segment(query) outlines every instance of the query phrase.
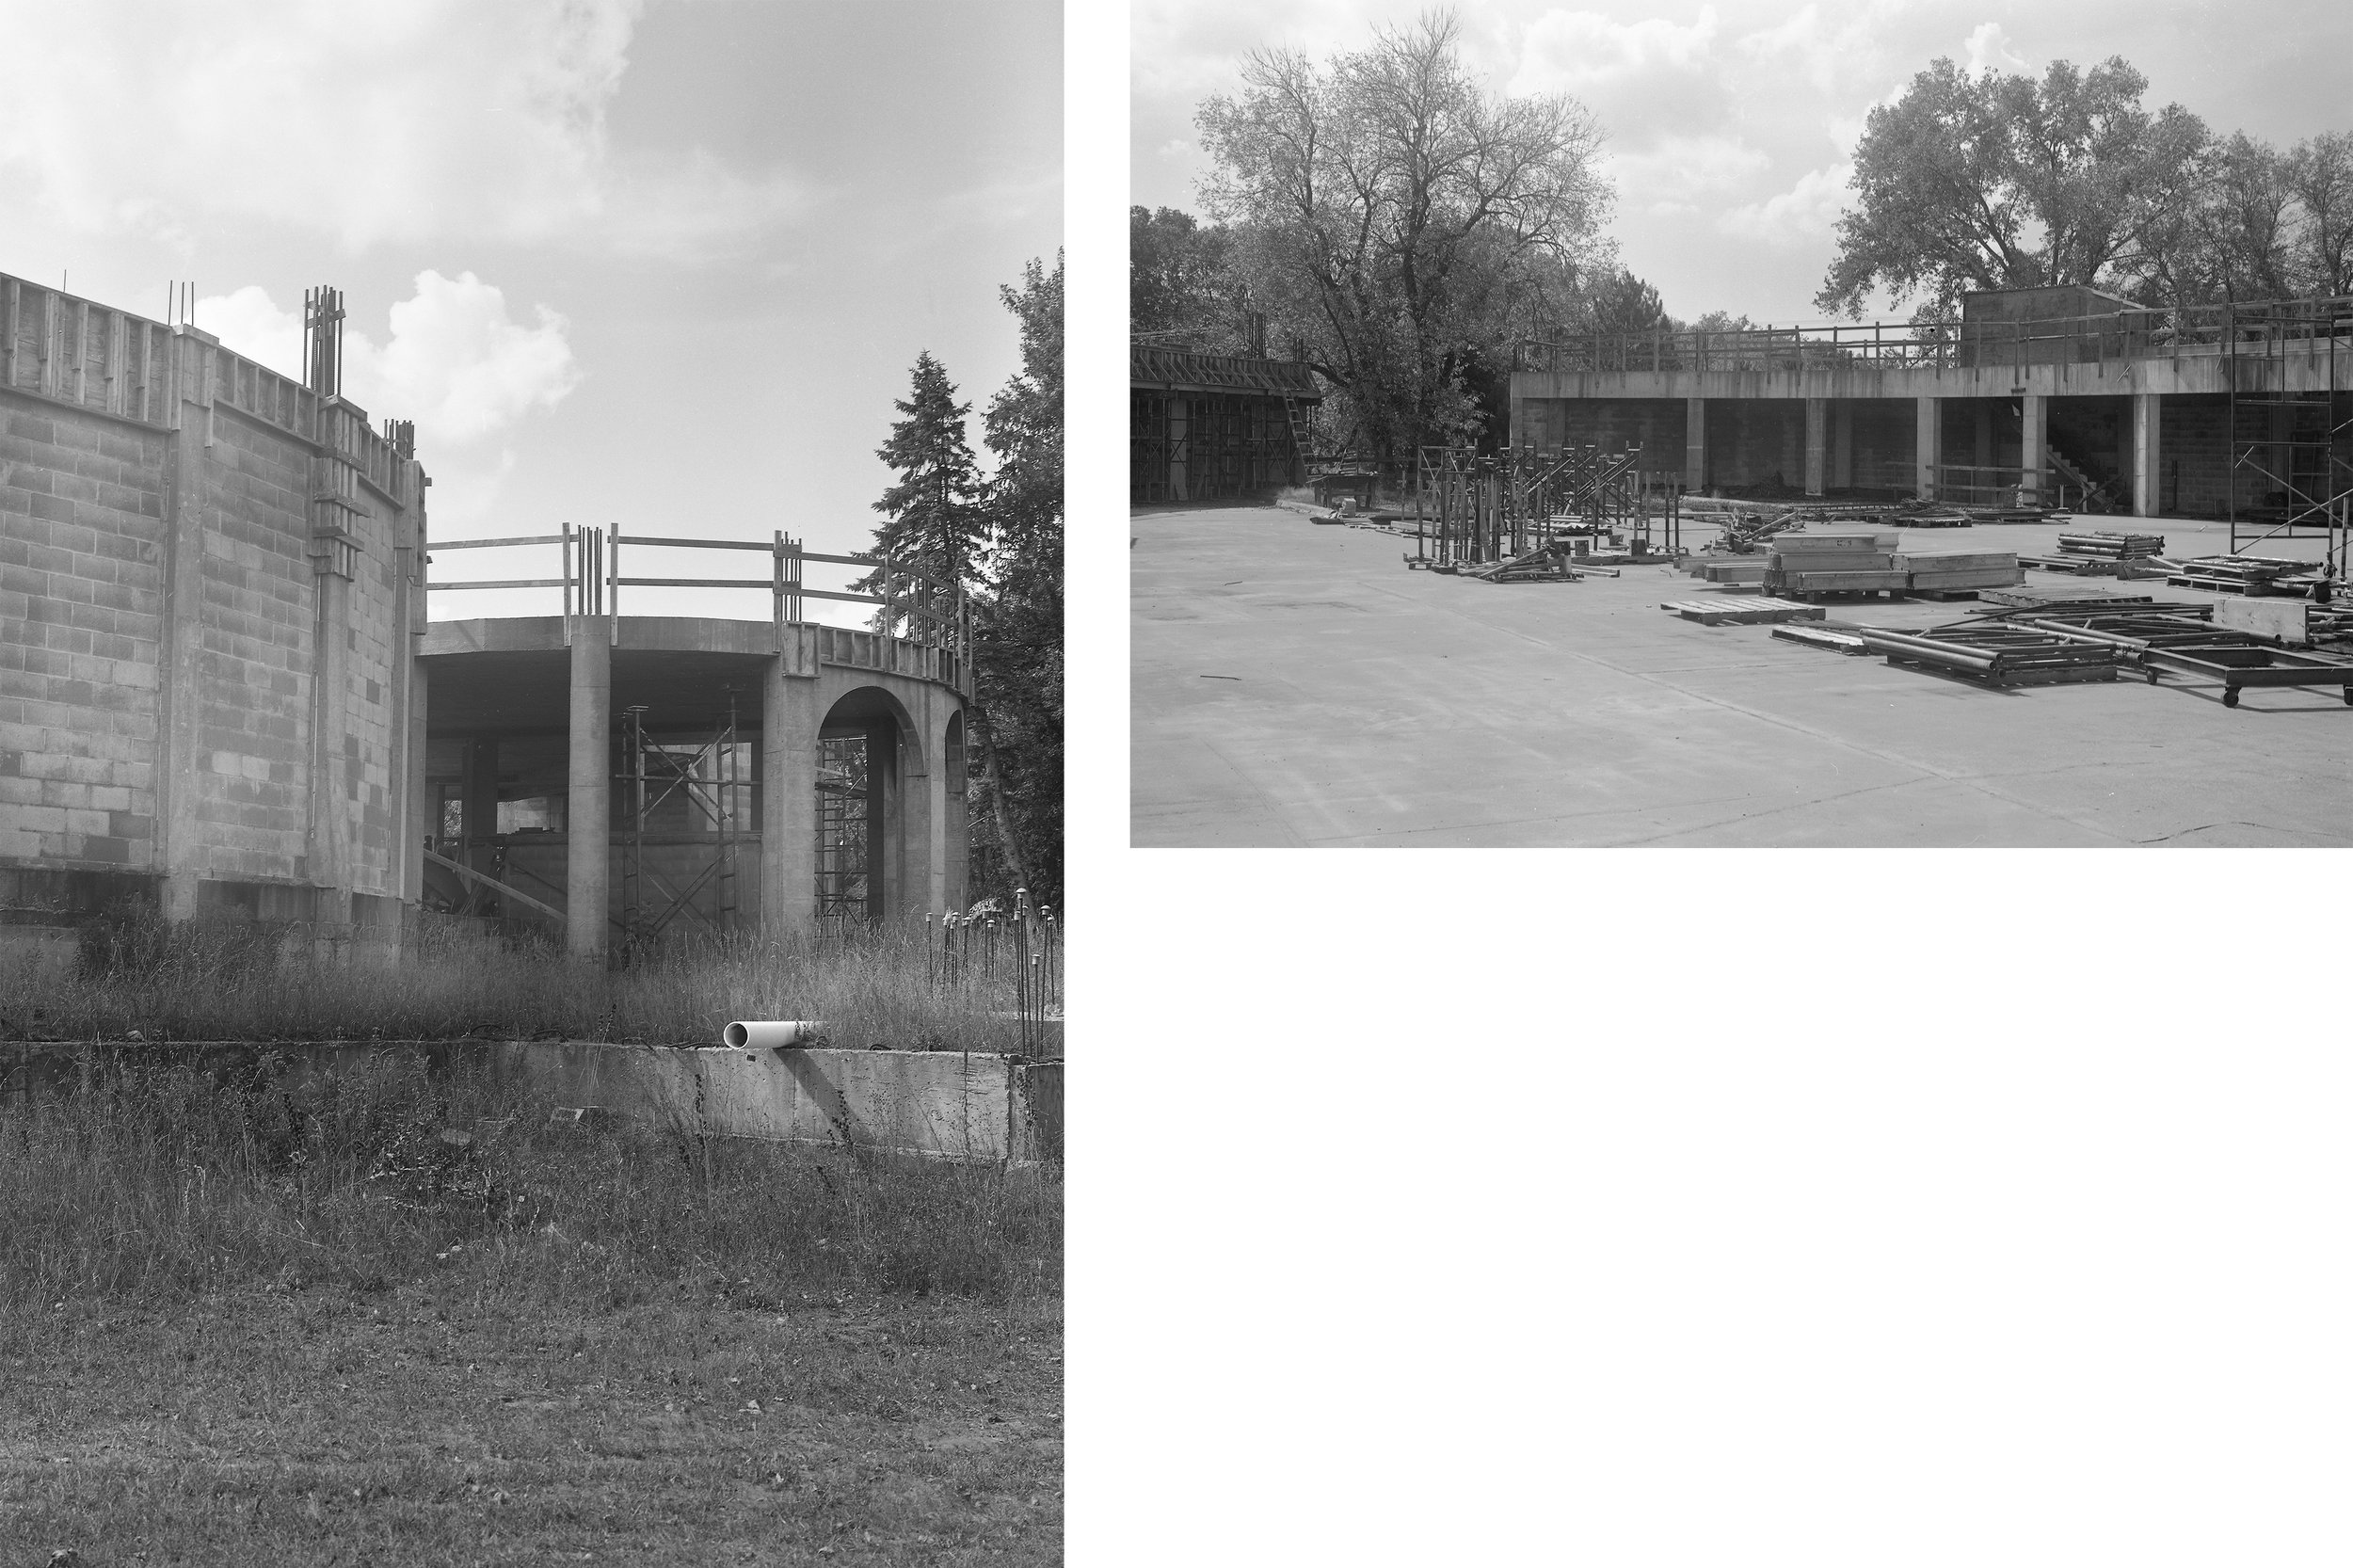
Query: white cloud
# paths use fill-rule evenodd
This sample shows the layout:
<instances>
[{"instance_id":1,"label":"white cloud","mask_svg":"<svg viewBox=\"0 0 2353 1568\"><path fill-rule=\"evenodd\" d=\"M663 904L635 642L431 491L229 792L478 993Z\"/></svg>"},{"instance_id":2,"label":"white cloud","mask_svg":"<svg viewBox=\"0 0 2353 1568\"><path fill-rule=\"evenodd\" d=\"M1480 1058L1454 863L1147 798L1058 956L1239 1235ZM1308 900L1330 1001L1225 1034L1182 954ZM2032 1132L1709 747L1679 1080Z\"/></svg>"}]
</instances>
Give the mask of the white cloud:
<instances>
[{"instance_id":1,"label":"white cloud","mask_svg":"<svg viewBox=\"0 0 2353 1568\"><path fill-rule=\"evenodd\" d=\"M512 319L501 290L466 271L454 280L429 270L417 275L413 296L390 307L389 331L381 341L347 321L344 335L344 393L376 418L413 419L418 426L419 454L436 481L433 496L436 524L464 526L486 516L516 457L503 439L535 410L553 408L578 385L581 376L566 337L566 319L542 304L529 325ZM262 287L248 285L225 296L198 299L196 323L232 350L286 374L298 376L302 367L300 312L280 308Z\"/></svg>"},{"instance_id":2,"label":"white cloud","mask_svg":"<svg viewBox=\"0 0 2353 1568\"><path fill-rule=\"evenodd\" d=\"M1763 201L1732 209L1720 216L1717 226L1721 232L1776 247L1791 247L1817 243L1828 238L1845 201L1852 165L1843 163L1805 173L1791 188Z\"/></svg>"},{"instance_id":3,"label":"white cloud","mask_svg":"<svg viewBox=\"0 0 2353 1568\"><path fill-rule=\"evenodd\" d=\"M1548 10L1527 29L1520 70L1508 90L1514 94L1548 91L1585 93L1596 87L1631 76L1699 72L1707 64L1719 24L1714 7L1706 7L1689 25L1654 17L1625 24L1596 12Z\"/></svg>"},{"instance_id":4,"label":"white cloud","mask_svg":"<svg viewBox=\"0 0 2353 1568\"><path fill-rule=\"evenodd\" d=\"M179 242L207 220L262 220L328 233L349 250L457 234L478 241L611 243L630 239L651 250L726 248L800 204L789 182L748 180L698 154L664 168L616 168L607 155L605 114L623 74L642 0L407 0L392 6L320 5L311 0L211 0L200 7L152 0L77 0L76 4L10 8L10 83L0 98L0 177L66 227L93 234L143 233Z\"/></svg>"},{"instance_id":5,"label":"white cloud","mask_svg":"<svg viewBox=\"0 0 2353 1568\"><path fill-rule=\"evenodd\" d=\"M1698 195L1730 190L1754 180L1770 167L1770 157L1733 135L1669 135L1654 146L1638 152L1616 152L1608 156L1607 168L1620 193L1636 194L1657 203L1677 208Z\"/></svg>"},{"instance_id":6,"label":"white cloud","mask_svg":"<svg viewBox=\"0 0 2353 1568\"><path fill-rule=\"evenodd\" d=\"M2025 72L2030 69L1999 23L1989 21L1979 24L1965 40L1966 70L1973 74L1982 74L1998 71Z\"/></svg>"}]
</instances>

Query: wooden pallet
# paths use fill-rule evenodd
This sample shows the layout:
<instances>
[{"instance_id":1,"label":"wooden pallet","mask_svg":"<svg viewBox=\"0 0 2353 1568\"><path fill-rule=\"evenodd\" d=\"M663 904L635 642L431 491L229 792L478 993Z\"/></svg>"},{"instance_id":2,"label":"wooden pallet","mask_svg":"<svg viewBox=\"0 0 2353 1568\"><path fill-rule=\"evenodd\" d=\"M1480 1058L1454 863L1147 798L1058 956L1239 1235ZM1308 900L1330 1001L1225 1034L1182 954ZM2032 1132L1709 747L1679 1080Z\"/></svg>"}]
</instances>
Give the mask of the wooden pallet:
<instances>
[{"instance_id":1,"label":"wooden pallet","mask_svg":"<svg viewBox=\"0 0 2353 1568\"><path fill-rule=\"evenodd\" d=\"M1727 624L1778 624L1794 620L1823 618L1824 612L1817 607L1775 599L1741 600L1697 600L1662 602L1659 608L1707 627Z\"/></svg>"}]
</instances>

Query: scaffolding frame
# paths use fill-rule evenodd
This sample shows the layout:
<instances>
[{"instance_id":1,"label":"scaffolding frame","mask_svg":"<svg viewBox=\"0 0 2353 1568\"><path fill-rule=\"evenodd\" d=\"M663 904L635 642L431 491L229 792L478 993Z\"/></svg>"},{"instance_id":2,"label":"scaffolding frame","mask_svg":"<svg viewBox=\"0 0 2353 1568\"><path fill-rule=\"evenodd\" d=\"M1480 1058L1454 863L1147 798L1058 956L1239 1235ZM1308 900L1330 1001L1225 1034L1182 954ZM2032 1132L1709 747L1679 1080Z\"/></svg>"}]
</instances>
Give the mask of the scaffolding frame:
<instances>
[{"instance_id":1,"label":"scaffolding frame","mask_svg":"<svg viewBox=\"0 0 2353 1568\"><path fill-rule=\"evenodd\" d=\"M687 747L650 737L645 726L646 705L632 705L623 711L623 768L614 777L630 791L631 811L622 847L622 923L625 942L632 952L652 946L680 915L690 916L714 934L734 930L741 924L737 899L741 822L751 815L751 804L741 797L755 785L743 767L734 695L729 691L727 715L705 739ZM710 856L680 887L646 863L646 844L649 820L675 796L713 824ZM712 910L708 913L694 903L707 887L713 888Z\"/></svg>"},{"instance_id":2,"label":"scaffolding frame","mask_svg":"<svg viewBox=\"0 0 2353 1568\"><path fill-rule=\"evenodd\" d=\"M2326 568L2331 579L2343 580L2353 566L2353 399L2340 384L2353 370L2353 352L2340 351L2340 338L2353 330L2353 299L2317 299L2254 306L2243 319L2234 309L2226 319L2228 409L2228 513L2231 552L2275 538L2323 538ZM2322 372L2321 390L2289 391L2287 366L2292 354ZM2277 507L2262 503L2241 515L2241 472L2258 493L2282 497ZM2268 428L2253 436L2242 435L2241 409L2255 412Z\"/></svg>"}]
</instances>

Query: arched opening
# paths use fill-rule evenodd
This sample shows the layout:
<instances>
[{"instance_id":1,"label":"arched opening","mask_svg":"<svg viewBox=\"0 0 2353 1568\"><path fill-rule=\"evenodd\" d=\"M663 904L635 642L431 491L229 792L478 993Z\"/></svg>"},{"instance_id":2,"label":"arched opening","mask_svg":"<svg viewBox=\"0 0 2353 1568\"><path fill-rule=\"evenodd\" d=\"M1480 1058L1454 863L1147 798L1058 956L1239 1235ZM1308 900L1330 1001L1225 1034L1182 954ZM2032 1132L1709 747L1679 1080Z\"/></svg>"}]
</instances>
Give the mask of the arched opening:
<instances>
[{"instance_id":1,"label":"arched opening","mask_svg":"<svg viewBox=\"0 0 2353 1568\"><path fill-rule=\"evenodd\" d=\"M816 914L821 924L873 923L894 915L907 895L896 887L907 854L901 824L904 781L917 754L912 728L900 702L879 688L866 687L844 696L826 713L820 728L816 790Z\"/></svg>"}]
</instances>

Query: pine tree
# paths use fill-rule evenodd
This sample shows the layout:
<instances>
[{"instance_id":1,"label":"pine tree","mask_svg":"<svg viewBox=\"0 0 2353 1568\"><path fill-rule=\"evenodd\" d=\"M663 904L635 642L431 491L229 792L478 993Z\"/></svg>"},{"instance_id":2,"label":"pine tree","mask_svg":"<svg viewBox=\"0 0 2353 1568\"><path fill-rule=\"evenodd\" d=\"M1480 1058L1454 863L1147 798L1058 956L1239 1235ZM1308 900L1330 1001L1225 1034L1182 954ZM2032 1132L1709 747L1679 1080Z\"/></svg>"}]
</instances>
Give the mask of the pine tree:
<instances>
[{"instance_id":1,"label":"pine tree","mask_svg":"<svg viewBox=\"0 0 2353 1568\"><path fill-rule=\"evenodd\" d=\"M992 547L987 584L974 600L973 808L982 882L1027 887L1035 901L1059 907L1063 900L1064 455L1063 335L1064 265L1048 276L1037 260L1027 264L1022 289L1001 288L1000 298L1020 324L1022 367L991 402L985 417L985 442L998 463L987 490Z\"/></svg>"},{"instance_id":2,"label":"pine tree","mask_svg":"<svg viewBox=\"0 0 2353 1568\"><path fill-rule=\"evenodd\" d=\"M956 404L955 390L939 363L924 350L914 365L910 398L893 405L904 417L892 425L890 438L875 454L901 476L873 505L888 520L875 529L873 554L892 567L922 573L946 584L976 584L987 520L982 505L983 488L965 434L964 420L971 406ZM886 584L879 569L853 584L853 592L877 592Z\"/></svg>"}]
</instances>

